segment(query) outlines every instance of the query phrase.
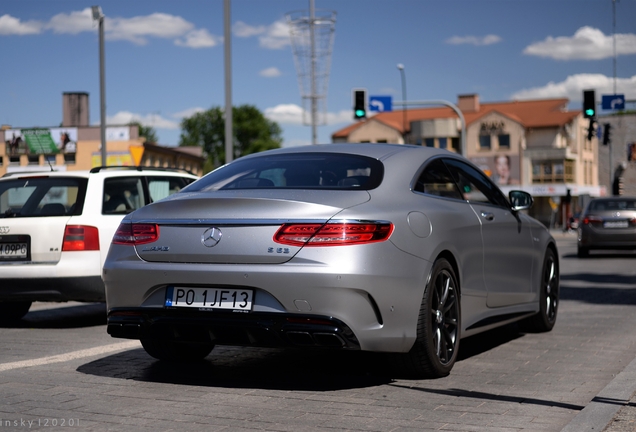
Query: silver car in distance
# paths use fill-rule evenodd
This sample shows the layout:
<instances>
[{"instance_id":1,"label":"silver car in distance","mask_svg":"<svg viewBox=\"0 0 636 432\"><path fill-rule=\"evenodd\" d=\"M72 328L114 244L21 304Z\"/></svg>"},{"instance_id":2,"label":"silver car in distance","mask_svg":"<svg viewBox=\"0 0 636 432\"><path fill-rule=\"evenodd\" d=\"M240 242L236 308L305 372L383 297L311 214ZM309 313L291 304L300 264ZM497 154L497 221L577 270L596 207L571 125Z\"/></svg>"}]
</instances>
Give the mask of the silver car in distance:
<instances>
[{"instance_id":1,"label":"silver car in distance","mask_svg":"<svg viewBox=\"0 0 636 432\"><path fill-rule=\"evenodd\" d=\"M107 330L113 337L139 339L147 353L160 360L185 361L205 358L216 345L324 348L389 352L403 372L413 377L438 377L448 375L456 360L461 338L519 320L524 331L549 331L556 324L559 290L559 268L557 247L547 228L523 212L532 205L532 197L524 191L511 191L508 199L488 177L465 158L445 150L405 145L377 144L330 144L272 150L243 157L214 171L175 194L126 215L115 234L103 269L108 311Z\"/></svg>"}]
</instances>

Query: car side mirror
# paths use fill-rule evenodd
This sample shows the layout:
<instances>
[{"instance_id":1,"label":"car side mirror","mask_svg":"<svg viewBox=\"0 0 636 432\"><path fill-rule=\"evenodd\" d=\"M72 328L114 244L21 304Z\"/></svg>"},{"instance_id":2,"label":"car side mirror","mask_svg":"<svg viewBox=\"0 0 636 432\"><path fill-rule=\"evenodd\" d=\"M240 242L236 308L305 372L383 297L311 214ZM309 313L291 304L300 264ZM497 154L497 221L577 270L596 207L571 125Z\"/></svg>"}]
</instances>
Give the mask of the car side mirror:
<instances>
[{"instance_id":1,"label":"car side mirror","mask_svg":"<svg viewBox=\"0 0 636 432\"><path fill-rule=\"evenodd\" d=\"M511 204L513 211L517 211L529 209L533 204L533 200L532 195L524 191L517 190L513 190L509 192L509 200Z\"/></svg>"}]
</instances>

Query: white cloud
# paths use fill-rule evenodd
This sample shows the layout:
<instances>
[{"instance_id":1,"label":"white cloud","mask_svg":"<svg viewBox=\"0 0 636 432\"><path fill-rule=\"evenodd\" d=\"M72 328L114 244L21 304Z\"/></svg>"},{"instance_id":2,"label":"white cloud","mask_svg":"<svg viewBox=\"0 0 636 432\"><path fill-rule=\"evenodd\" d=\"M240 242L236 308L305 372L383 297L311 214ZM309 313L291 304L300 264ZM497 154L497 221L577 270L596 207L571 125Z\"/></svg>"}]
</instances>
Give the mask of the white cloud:
<instances>
[{"instance_id":1,"label":"white cloud","mask_svg":"<svg viewBox=\"0 0 636 432\"><path fill-rule=\"evenodd\" d=\"M283 20L279 20L268 27L266 33L258 38L260 46L269 49L282 49L292 44L291 43L289 28L287 22Z\"/></svg>"},{"instance_id":2,"label":"white cloud","mask_svg":"<svg viewBox=\"0 0 636 432\"><path fill-rule=\"evenodd\" d=\"M175 44L179 46L183 46L191 48L204 48L213 47L217 45L223 41L223 38L217 37L211 34L205 29L200 29L196 30L193 30L186 35L183 39L176 39Z\"/></svg>"},{"instance_id":3,"label":"white cloud","mask_svg":"<svg viewBox=\"0 0 636 432\"><path fill-rule=\"evenodd\" d=\"M343 110L337 113L327 113L327 124L331 125L343 123L353 123L352 116L353 114L351 110Z\"/></svg>"},{"instance_id":4,"label":"white cloud","mask_svg":"<svg viewBox=\"0 0 636 432\"><path fill-rule=\"evenodd\" d=\"M558 60L595 60L613 57L613 39L612 35L606 35L600 30L587 26L578 29L573 37L563 36L554 38L550 36L543 41L532 44L525 48L523 54L552 58ZM636 54L636 34L616 34L616 51L617 55L623 55Z\"/></svg>"},{"instance_id":5,"label":"white cloud","mask_svg":"<svg viewBox=\"0 0 636 432\"><path fill-rule=\"evenodd\" d=\"M262 34L267 30L266 26L251 26L241 21L237 21L232 27L233 34L237 37L245 38L255 36Z\"/></svg>"},{"instance_id":6,"label":"white cloud","mask_svg":"<svg viewBox=\"0 0 636 432\"><path fill-rule=\"evenodd\" d=\"M222 38L211 34L205 29L197 29L194 24L179 16L162 13L154 13L149 15L127 18L104 16L104 30L107 40L125 40L138 45L144 45L148 43L149 38L160 38L174 40L175 45L191 48L203 48L214 47L222 42ZM0 16L0 35L15 35L36 34L46 29L58 34L78 34L84 32L96 31L97 23L93 20L91 8L86 8L82 10L57 14L50 19L48 23L41 23L34 21L22 23L19 19L6 15Z\"/></svg>"},{"instance_id":7,"label":"white cloud","mask_svg":"<svg viewBox=\"0 0 636 432\"><path fill-rule=\"evenodd\" d=\"M260 46L267 49L282 49L291 44L289 27L286 21L281 19L268 26L251 26L241 21L237 21L233 26L233 32L235 36L244 38L258 36Z\"/></svg>"},{"instance_id":8,"label":"white cloud","mask_svg":"<svg viewBox=\"0 0 636 432\"><path fill-rule=\"evenodd\" d=\"M598 98L603 94L614 94L614 79L601 74L578 74L567 77L564 81L558 82L550 82L544 86L521 90L513 94L510 98L519 100L526 99L556 98L565 97L573 101L578 101L582 100L582 90L595 89ZM617 94L625 94L626 99L631 99L636 98L636 74L630 78L618 78L616 82Z\"/></svg>"},{"instance_id":9,"label":"white cloud","mask_svg":"<svg viewBox=\"0 0 636 432\"><path fill-rule=\"evenodd\" d=\"M91 8L86 8L81 11L75 11L68 14L61 13L52 17L50 21L46 24L46 28L53 30L54 33L63 34L76 34L87 31L95 31L97 28L97 23L93 20Z\"/></svg>"},{"instance_id":10,"label":"white cloud","mask_svg":"<svg viewBox=\"0 0 636 432\"><path fill-rule=\"evenodd\" d=\"M264 114L267 118L278 123L284 124L303 125L303 117L304 111L302 107L294 104L282 104L274 107L265 109Z\"/></svg>"},{"instance_id":11,"label":"white cloud","mask_svg":"<svg viewBox=\"0 0 636 432\"><path fill-rule=\"evenodd\" d=\"M42 27L42 23L36 21L32 21L22 22L18 19L6 14L1 16L0 17L0 35L21 35L40 34Z\"/></svg>"},{"instance_id":12,"label":"white cloud","mask_svg":"<svg viewBox=\"0 0 636 432\"><path fill-rule=\"evenodd\" d=\"M172 117L175 118L179 119L192 117L194 115L198 113L206 111L204 108L198 107L194 107L172 114Z\"/></svg>"},{"instance_id":13,"label":"white cloud","mask_svg":"<svg viewBox=\"0 0 636 432\"><path fill-rule=\"evenodd\" d=\"M454 45L469 44L477 46L483 46L495 44L501 42L502 38L496 35L491 34L482 37L472 36L454 36L446 40L446 43Z\"/></svg>"},{"instance_id":14,"label":"white cloud","mask_svg":"<svg viewBox=\"0 0 636 432\"><path fill-rule=\"evenodd\" d=\"M277 68L275 67L271 67L260 71L258 75L269 78L277 77L281 75L281 71Z\"/></svg>"},{"instance_id":15,"label":"white cloud","mask_svg":"<svg viewBox=\"0 0 636 432\"><path fill-rule=\"evenodd\" d=\"M155 13L145 16L139 16L131 18L106 18L104 29L107 37L112 40L127 40L136 44L143 45L147 43L147 37L153 37L171 39L181 37L194 30L195 25L180 17L162 13Z\"/></svg>"},{"instance_id":16,"label":"white cloud","mask_svg":"<svg viewBox=\"0 0 636 432\"><path fill-rule=\"evenodd\" d=\"M180 123L162 117L158 114L152 114L141 115L126 111L121 111L112 116L107 116L106 123L110 125L124 125L133 122L138 122L144 126L148 127L152 127L155 129L180 129Z\"/></svg>"},{"instance_id":17,"label":"white cloud","mask_svg":"<svg viewBox=\"0 0 636 432\"><path fill-rule=\"evenodd\" d=\"M300 106L293 104L281 104L274 107L265 109L264 114L267 118L280 124L299 125L304 125L304 119L310 119L309 113ZM344 110L336 113L326 113L326 123L330 125L352 122L352 112L349 110ZM320 119L325 119L324 113L319 113Z\"/></svg>"}]
</instances>

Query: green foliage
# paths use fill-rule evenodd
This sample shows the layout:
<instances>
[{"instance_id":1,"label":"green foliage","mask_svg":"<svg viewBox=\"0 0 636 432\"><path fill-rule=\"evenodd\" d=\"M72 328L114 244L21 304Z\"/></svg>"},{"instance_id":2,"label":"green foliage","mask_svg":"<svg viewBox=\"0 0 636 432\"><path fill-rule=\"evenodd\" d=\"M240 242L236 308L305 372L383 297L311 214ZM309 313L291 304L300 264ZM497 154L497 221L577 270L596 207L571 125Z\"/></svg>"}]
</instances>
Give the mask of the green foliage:
<instances>
[{"instance_id":1,"label":"green foliage","mask_svg":"<svg viewBox=\"0 0 636 432\"><path fill-rule=\"evenodd\" d=\"M278 124L267 119L254 105L242 105L233 108L233 159L249 154L280 147L282 142L281 129ZM213 107L206 111L197 113L191 117L184 119L181 123L182 129L179 146L201 146L207 159L203 170L207 172L225 163L225 124L224 111L219 107Z\"/></svg>"},{"instance_id":2,"label":"green foliage","mask_svg":"<svg viewBox=\"0 0 636 432\"><path fill-rule=\"evenodd\" d=\"M156 132L154 128L149 126L148 127L141 125L141 123L135 121L130 123L130 125L137 125L138 127L140 137L146 137L146 142L155 144L158 142L158 138Z\"/></svg>"}]
</instances>

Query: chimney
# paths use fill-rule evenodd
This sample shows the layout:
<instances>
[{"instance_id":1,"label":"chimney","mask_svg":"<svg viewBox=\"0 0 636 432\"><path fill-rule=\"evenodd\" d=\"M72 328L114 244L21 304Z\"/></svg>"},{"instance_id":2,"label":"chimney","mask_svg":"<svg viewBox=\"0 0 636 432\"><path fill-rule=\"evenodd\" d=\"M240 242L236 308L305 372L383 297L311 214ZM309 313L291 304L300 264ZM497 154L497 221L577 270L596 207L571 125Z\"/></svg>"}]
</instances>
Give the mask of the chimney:
<instances>
[{"instance_id":1,"label":"chimney","mask_svg":"<svg viewBox=\"0 0 636 432\"><path fill-rule=\"evenodd\" d=\"M469 94L465 95L458 95L458 107L461 111L466 113L471 112L477 112L480 110L479 95L477 94Z\"/></svg>"},{"instance_id":2,"label":"chimney","mask_svg":"<svg viewBox=\"0 0 636 432\"><path fill-rule=\"evenodd\" d=\"M63 95L63 117L62 126L65 127L89 126L89 95L85 92L65 92Z\"/></svg>"}]
</instances>

